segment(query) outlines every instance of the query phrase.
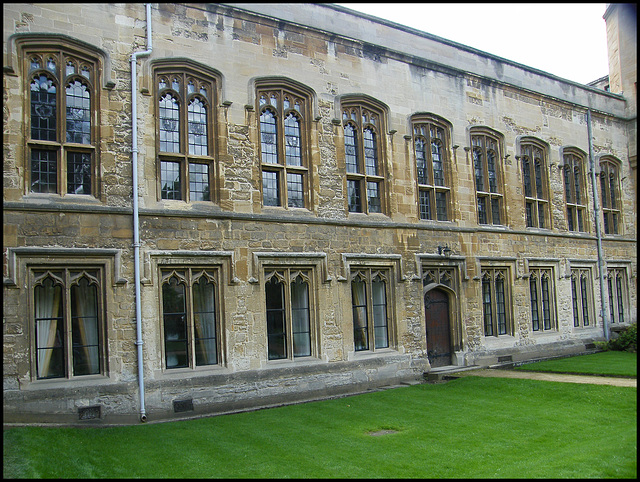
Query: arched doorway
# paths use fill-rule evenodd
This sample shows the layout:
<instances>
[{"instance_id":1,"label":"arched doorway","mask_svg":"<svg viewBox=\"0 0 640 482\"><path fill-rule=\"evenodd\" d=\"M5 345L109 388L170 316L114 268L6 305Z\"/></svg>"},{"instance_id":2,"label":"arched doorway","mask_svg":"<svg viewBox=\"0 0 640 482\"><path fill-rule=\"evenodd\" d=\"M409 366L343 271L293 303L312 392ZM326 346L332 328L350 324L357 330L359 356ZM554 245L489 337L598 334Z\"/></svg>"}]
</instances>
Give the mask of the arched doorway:
<instances>
[{"instance_id":1,"label":"arched doorway","mask_svg":"<svg viewBox=\"0 0 640 482\"><path fill-rule=\"evenodd\" d=\"M429 362L432 368L442 366L451 365L451 334L449 304L449 298L448 293L438 288L434 288L426 293L424 297L426 317L426 328L427 350Z\"/></svg>"}]
</instances>

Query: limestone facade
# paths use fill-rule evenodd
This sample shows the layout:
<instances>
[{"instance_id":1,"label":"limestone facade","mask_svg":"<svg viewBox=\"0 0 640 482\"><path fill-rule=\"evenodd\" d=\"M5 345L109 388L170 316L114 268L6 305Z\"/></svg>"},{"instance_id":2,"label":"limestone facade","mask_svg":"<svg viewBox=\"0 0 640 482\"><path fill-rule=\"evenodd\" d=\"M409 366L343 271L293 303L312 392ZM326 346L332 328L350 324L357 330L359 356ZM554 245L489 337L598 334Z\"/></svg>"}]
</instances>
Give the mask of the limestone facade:
<instances>
[{"instance_id":1,"label":"limestone facade","mask_svg":"<svg viewBox=\"0 0 640 482\"><path fill-rule=\"evenodd\" d=\"M3 397L5 422L127 423L139 420L142 398L148 419L194 416L337 395L418 379L437 365L485 365L585 352L608 333L637 321L636 184L634 115L629 114L628 96L581 85L433 36L325 4L152 4L150 23L144 4L4 4L4 212ZM75 131L60 108L52 140L35 139L46 129L33 121L50 115L34 106L44 78L57 87L58 105L71 105L69 86L82 86L92 102L85 112L86 138L68 140ZM131 55L146 49L148 23L152 26L152 52L136 61L138 191L133 193ZM169 296L184 288L184 351L175 348ZM140 317L136 316L133 195L139 200ZM34 182L45 178L33 157L52 155L54 180L47 192L35 192ZM269 161L268 110L288 135L276 134L281 159ZM70 157L76 154L90 160L89 180L72 182ZM43 315L48 284L60 287L60 317ZM198 131L184 111L174 132L170 109L177 105L205 115ZM541 153L539 170L524 171L529 147ZM95 310L88 315L77 297L95 292ZM444 358L434 351L436 327L444 327ZM204 340L197 319L212 320L214 334ZM375 172L352 167L358 159L377 160ZM211 293L209 308L197 308L202 286ZM76 320L93 316L97 322L91 335ZM61 356L59 372L48 372L49 357ZM43 334L59 322L59 344ZM173 167L179 168L181 185L171 184ZM175 131L181 137L174 152L169 140ZM428 138L425 152L417 149L421 138ZM74 364L81 358L91 360L82 369ZM68 61L76 71L60 73ZM59 65L47 72L49 57ZM614 197L602 208L602 195ZM370 324L360 330L364 312ZM361 188L360 205L352 194Z\"/></svg>"}]
</instances>

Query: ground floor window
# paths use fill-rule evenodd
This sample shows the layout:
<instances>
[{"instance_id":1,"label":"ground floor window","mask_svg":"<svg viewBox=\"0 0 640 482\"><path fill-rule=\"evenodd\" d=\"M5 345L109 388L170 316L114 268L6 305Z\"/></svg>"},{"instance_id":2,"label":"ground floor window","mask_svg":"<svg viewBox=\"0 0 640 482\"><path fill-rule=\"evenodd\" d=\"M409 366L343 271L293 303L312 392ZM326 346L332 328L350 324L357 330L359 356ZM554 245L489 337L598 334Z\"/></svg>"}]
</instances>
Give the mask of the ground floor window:
<instances>
[{"instance_id":1,"label":"ground floor window","mask_svg":"<svg viewBox=\"0 0 640 482\"><path fill-rule=\"evenodd\" d=\"M508 272L506 268L482 268L482 290L483 320L484 332L485 336L496 336L509 334L511 330L510 314L508 302Z\"/></svg>"},{"instance_id":2,"label":"ground floor window","mask_svg":"<svg viewBox=\"0 0 640 482\"><path fill-rule=\"evenodd\" d=\"M313 354L312 345L312 310L310 304L311 280L311 270L282 268L284 269L266 270L265 277L266 281L265 286L268 350L268 359L271 360L310 356Z\"/></svg>"},{"instance_id":3,"label":"ground floor window","mask_svg":"<svg viewBox=\"0 0 640 482\"><path fill-rule=\"evenodd\" d=\"M625 272L624 268L609 268L607 272L610 318L612 323L625 323L625 302L627 295L627 289Z\"/></svg>"},{"instance_id":4,"label":"ground floor window","mask_svg":"<svg viewBox=\"0 0 640 482\"><path fill-rule=\"evenodd\" d=\"M574 327L586 327L593 324L592 319L593 308L592 303L593 297L591 279L591 270L588 268L576 268L571 270L572 304Z\"/></svg>"},{"instance_id":5,"label":"ground floor window","mask_svg":"<svg viewBox=\"0 0 640 482\"><path fill-rule=\"evenodd\" d=\"M385 271L362 268L352 271L351 283L354 342L356 351L372 350L390 347L389 326L388 294L389 284L389 274Z\"/></svg>"},{"instance_id":6,"label":"ground floor window","mask_svg":"<svg viewBox=\"0 0 640 482\"><path fill-rule=\"evenodd\" d=\"M102 270L98 268L60 268L60 269L32 270L35 360L35 373L37 379L58 378L68 378L102 373L104 369L104 340L103 293Z\"/></svg>"},{"instance_id":7,"label":"ground floor window","mask_svg":"<svg viewBox=\"0 0 640 482\"><path fill-rule=\"evenodd\" d=\"M530 268L530 279L529 277L532 329L535 332L546 331L556 329L555 318L553 282L553 272L551 268Z\"/></svg>"},{"instance_id":8,"label":"ground floor window","mask_svg":"<svg viewBox=\"0 0 640 482\"><path fill-rule=\"evenodd\" d=\"M218 280L217 269L190 267L172 269L161 269L161 299L163 327L165 367L169 369L219 364L220 359L219 333Z\"/></svg>"}]
</instances>

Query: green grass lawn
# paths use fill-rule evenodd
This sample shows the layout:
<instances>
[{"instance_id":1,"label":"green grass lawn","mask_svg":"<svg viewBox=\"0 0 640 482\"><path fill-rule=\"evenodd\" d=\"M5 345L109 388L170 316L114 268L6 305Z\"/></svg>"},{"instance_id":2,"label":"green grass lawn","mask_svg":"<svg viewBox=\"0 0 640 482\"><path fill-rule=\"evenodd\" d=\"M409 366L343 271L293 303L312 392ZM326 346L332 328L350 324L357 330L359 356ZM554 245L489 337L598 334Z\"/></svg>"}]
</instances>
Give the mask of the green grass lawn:
<instances>
[{"instance_id":1,"label":"green grass lawn","mask_svg":"<svg viewBox=\"0 0 640 482\"><path fill-rule=\"evenodd\" d=\"M422 384L349 397L194 420L110 428L78 428L20 427L4 431L4 477L55 478L425 478L635 478L637 474L637 389L631 388L468 376L442 384ZM377 437L369 433L381 430L394 431Z\"/></svg>"},{"instance_id":2,"label":"green grass lawn","mask_svg":"<svg viewBox=\"0 0 640 482\"><path fill-rule=\"evenodd\" d=\"M633 353L621 351L605 351L592 354L549 360L525 364L514 369L518 370L583 374L590 375L602 375L626 377L637 377L637 353Z\"/></svg>"}]
</instances>

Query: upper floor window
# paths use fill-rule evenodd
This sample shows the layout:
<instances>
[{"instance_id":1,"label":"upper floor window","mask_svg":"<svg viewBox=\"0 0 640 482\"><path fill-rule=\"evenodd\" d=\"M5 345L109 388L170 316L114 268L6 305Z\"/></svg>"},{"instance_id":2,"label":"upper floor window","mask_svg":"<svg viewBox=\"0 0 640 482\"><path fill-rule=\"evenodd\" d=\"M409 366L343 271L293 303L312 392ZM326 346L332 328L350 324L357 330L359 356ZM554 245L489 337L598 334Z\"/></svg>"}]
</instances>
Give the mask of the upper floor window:
<instances>
[{"instance_id":1,"label":"upper floor window","mask_svg":"<svg viewBox=\"0 0 640 482\"><path fill-rule=\"evenodd\" d=\"M308 208L310 204L309 143L310 95L285 87L258 86L257 92L259 115L260 146L263 202L263 206L278 206L292 208Z\"/></svg>"},{"instance_id":2,"label":"upper floor window","mask_svg":"<svg viewBox=\"0 0 640 482\"><path fill-rule=\"evenodd\" d=\"M504 224L504 200L502 184L501 159L501 151L500 138L492 131L476 128L471 131L472 151L477 201L478 219L479 224L492 224L497 225Z\"/></svg>"},{"instance_id":3,"label":"upper floor window","mask_svg":"<svg viewBox=\"0 0 640 482\"><path fill-rule=\"evenodd\" d=\"M104 318L102 270L95 268L66 268L64 269L34 269L32 273L34 326L35 364L35 375L37 379L56 378L67 378L104 373L104 349L105 345Z\"/></svg>"},{"instance_id":4,"label":"upper floor window","mask_svg":"<svg viewBox=\"0 0 640 482\"><path fill-rule=\"evenodd\" d=\"M155 78L157 106L157 148L159 164L159 190L161 199L181 200L189 202L200 201L214 201L215 165L215 134L215 79L182 66L162 64L155 69Z\"/></svg>"},{"instance_id":5,"label":"upper floor window","mask_svg":"<svg viewBox=\"0 0 640 482\"><path fill-rule=\"evenodd\" d=\"M214 268L190 268L161 269L161 298L164 344L165 365L167 369L214 365L220 363L220 317L218 287L218 271Z\"/></svg>"},{"instance_id":6,"label":"upper floor window","mask_svg":"<svg viewBox=\"0 0 640 482\"><path fill-rule=\"evenodd\" d=\"M512 333L511 322L510 307L508 302L509 298L508 271L506 268L491 268L487 267L482 269L482 295L484 332L485 336L498 336Z\"/></svg>"},{"instance_id":7,"label":"upper floor window","mask_svg":"<svg viewBox=\"0 0 640 482\"><path fill-rule=\"evenodd\" d=\"M27 150L30 161L28 172L28 191L35 193L97 195L97 133L98 91L100 66L97 58L63 48L27 48L24 52L25 67L28 93L29 115L27 135Z\"/></svg>"},{"instance_id":8,"label":"upper floor window","mask_svg":"<svg viewBox=\"0 0 640 482\"><path fill-rule=\"evenodd\" d=\"M366 104L343 102L342 107L342 121L344 133L345 156L347 183L348 211L356 213L385 213L385 179L384 164L382 155L384 151L382 146L383 118L382 110Z\"/></svg>"},{"instance_id":9,"label":"upper floor window","mask_svg":"<svg viewBox=\"0 0 640 482\"><path fill-rule=\"evenodd\" d=\"M521 143L521 151L520 160L522 164L523 184L525 200L526 227L548 228L550 216L549 211L549 195L548 182L546 174L546 148L541 144L532 140L526 140Z\"/></svg>"},{"instance_id":10,"label":"upper floor window","mask_svg":"<svg viewBox=\"0 0 640 482\"><path fill-rule=\"evenodd\" d=\"M419 198L418 202L420 219L446 221L450 219L451 188L449 153L449 129L444 123L431 118L415 117L413 121L413 136Z\"/></svg>"},{"instance_id":11,"label":"upper floor window","mask_svg":"<svg viewBox=\"0 0 640 482\"><path fill-rule=\"evenodd\" d=\"M607 158L600 162L600 173L601 201L605 234L619 234L620 216L621 216L619 194L619 171L618 164Z\"/></svg>"},{"instance_id":12,"label":"upper floor window","mask_svg":"<svg viewBox=\"0 0 640 482\"><path fill-rule=\"evenodd\" d=\"M313 352L312 348L313 330L312 316L313 311L310 304L311 276L311 271L285 268L267 272L265 288L267 325L268 353L268 360L281 359L292 359L298 357L312 356Z\"/></svg>"},{"instance_id":13,"label":"upper floor window","mask_svg":"<svg viewBox=\"0 0 640 482\"><path fill-rule=\"evenodd\" d=\"M585 160L584 156L576 151L568 151L563 154L564 168L563 173L564 179L565 195L568 227L569 231L585 232L586 204L587 203L586 194L584 164Z\"/></svg>"},{"instance_id":14,"label":"upper floor window","mask_svg":"<svg viewBox=\"0 0 640 482\"><path fill-rule=\"evenodd\" d=\"M355 351L373 350L390 347L390 338L389 334L390 326L389 321L390 317L388 300L390 300L389 285L389 272L385 270L377 270L363 268L352 271L351 282L354 340Z\"/></svg>"}]
</instances>

